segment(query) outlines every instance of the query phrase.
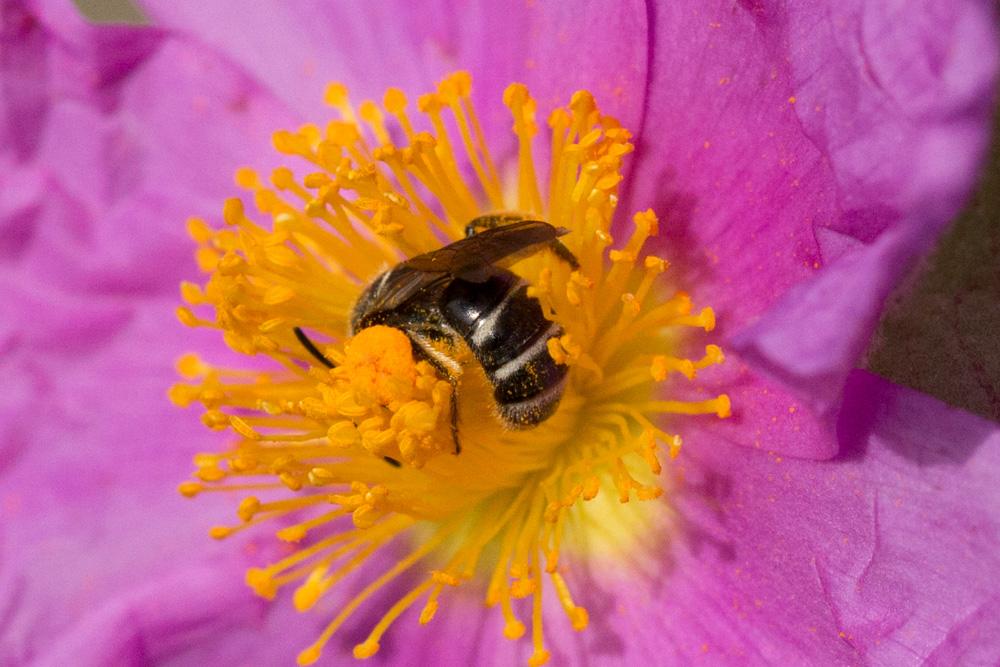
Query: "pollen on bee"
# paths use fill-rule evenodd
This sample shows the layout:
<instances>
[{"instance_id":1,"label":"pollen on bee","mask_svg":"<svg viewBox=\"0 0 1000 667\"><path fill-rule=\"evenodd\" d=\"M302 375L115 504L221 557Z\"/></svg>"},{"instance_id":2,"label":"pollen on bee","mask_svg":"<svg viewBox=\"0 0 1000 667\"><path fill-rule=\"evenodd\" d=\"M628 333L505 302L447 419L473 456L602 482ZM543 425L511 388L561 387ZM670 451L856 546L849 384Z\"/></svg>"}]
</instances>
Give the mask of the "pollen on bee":
<instances>
[{"instance_id":1,"label":"pollen on bee","mask_svg":"<svg viewBox=\"0 0 1000 667\"><path fill-rule=\"evenodd\" d=\"M397 329L384 326L373 326L362 331L354 337L346 348L346 357L343 368L358 396L385 405L395 402L410 400L416 377L416 371L409 340L405 334Z\"/></svg>"}]
</instances>

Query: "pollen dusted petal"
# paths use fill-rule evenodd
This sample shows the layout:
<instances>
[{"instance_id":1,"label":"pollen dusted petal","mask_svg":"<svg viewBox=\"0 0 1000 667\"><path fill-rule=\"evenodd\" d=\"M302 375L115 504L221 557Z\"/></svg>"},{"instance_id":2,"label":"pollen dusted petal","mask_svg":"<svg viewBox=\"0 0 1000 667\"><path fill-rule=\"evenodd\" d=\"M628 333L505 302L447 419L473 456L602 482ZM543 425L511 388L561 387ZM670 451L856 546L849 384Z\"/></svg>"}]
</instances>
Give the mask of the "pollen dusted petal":
<instances>
[{"instance_id":1,"label":"pollen dusted petal","mask_svg":"<svg viewBox=\"0 0 1000 667\"><path fill-rule=\"evenodd\" d=\"M686 292L668 292L663 281L669 262L643 253L646 241L660 232L654 211L638 212L625 243L615 244L610 232L622 179L622 159L633 150L629 132L600 111L591 93L578 91L567 106L547 114L552 162L540 171L532 154L539 132L536 104L523 84L509 85L502 100L511 112L518 148L516 191L505 192L471 100L471 76L459 71L419 98L413 115L403 92L390 88L381 107L368 99L355 108L344 85L331 84L325 100L341 116L322 127L310 125L274 133L274 148L306 167L302 177L282 166L267 181L246 167L237 172L236 185L250 192L256 214L236 197L223 204L224 227L216 229L197 217L187 223L200 266L210 274L205 285L182 284L179 317L186 325L217 328L236 352L266 355L276 363L268 370L221 370L190 354L177 363L185 382L172 387L170 398L181 407L201 403L206 427L232 432L238 442L223 453L198 455L193 479L178 487L189 498L208 491L248 491L235 510L239 523L211 528L217 539L282 517L276 536L292 548L282 560L248 571L247 584L264 598L292 585L295 608L306 611L390 544L401 556L340 608L316 641L297 656L300 665L316 662L335 631L388 584L403 576L405 589L352 652L359 659L377 654L381 638L407 609L420 605L419 623L428 625L454 586L474 586L503 614L503 635L514 641L530 632L532 666L549 661L543 629L543 594L554 594L570 628L585 631L591 615L576 603L563 571L576 555L564 538L601 522L587 504L600 497L624 504L655 499L665 492L656 482L664 462L678 457L682 439L661 429L664 414L730 416L728 395L688 402L664 396L675 382L695 379L699 370L723 362L722 350L711 344L699 360L677 356L682 341L716 325L712 308L695 309ZM499 420L480 416L490 403L494 392L467 350L431 341L463 367L458 389L460 454L456 456L451 431L453 386L426 362L415 360L406 333L378 325L347 339L350 312L361 291L384 267L458 239L471 219L497 210L516 210L570 231L560 239L580 264L572 267L563 253L540 251L514 265L561 334L544 342L553 359L569 368L558 409L540 425L525 431L506 431Z\"/></svg>"}]
</instances>

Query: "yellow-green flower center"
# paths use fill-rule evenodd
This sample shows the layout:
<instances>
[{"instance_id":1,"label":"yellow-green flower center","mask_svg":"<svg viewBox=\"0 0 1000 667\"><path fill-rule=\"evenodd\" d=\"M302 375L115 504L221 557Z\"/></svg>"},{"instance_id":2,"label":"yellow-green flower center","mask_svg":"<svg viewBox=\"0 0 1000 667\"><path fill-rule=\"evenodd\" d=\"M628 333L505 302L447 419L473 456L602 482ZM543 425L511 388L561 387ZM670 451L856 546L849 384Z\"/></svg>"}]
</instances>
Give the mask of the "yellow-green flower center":
<instances>
[{"instance_id":1,"label":"yellow-green flower center","mask_svg":"<svg viewBox=\"0 0 1000 667\"><path fill-rule=\"evenodd\" d=\"M541 186L532 155L536 105L520 83L509 86L503 100L513 113L518 162L508 175L493 162L471 103L469 74L456 72L417 102L423 119L411 119L403 92L389 89L381 108L370 101L353 108L342 85L330 85L326 99L342 116L322 129L313 125L274 134L275 148L310 165L298 181L287 167L272 172L269 187L253 170L240 169L236 182L250 191L259 214L250 216L239 199L226 201L220 230L196 218L188 222L200 267L210 275L205 286L184 283L179 317L186 325L218 328L235 351L272 357L272 371L228 370L213 367L190 354L178 366L190 382L173 386L170 397L179 405L201 402L207 427L234 433L236 444L222 453L198 455L194 480L181 484L184 495L220 490L245 490L235 525L212 528L217 538L284 516L276 537L297 546L290 556L248 572L247 581L261 596L272 597L284 586L293 586L295 607L304 611L370 559L384 569L340 609L321 636L298 656L301 665L315 662L332 633L388 582L403 576L411 587L383 615L354 653L362 659L378 651L380 637L405 610L420 605L419 623L429 623L450 586L475 586L506 619L504 634L512 640L523 636L530 621L535 666L548 660L542 629L542 592L557 596L574 630L587 627L587 611L576 604L564 576L580 553L560 554L568 530L587 530L588 501L608 493L622 503L658 498L662 454L677 456L681 438L661 429L665 413L729 415L726 395L699 402L666 401L659 386L673 374L693 379L699 369L722 362L722 350L709 344L700 360L672 356L685 327L712 330L715 316L708 307L696 312L685 292L668 292L661 279L668 263L642 251L659 226L653 211L639 212L615 249L611 231L624 156L631 152L630 133L599 111L590 93L580 92L549 116L551 159L546 190ZM415 361L405 332L387 327L369 327L348 338L350 312L360 293L376 275L408 258L460 239L468 222L486 212L511 211L570 230L561 240L580 261L577 270L546 249L521 260L511 268L528 282L546 317L560 324L565 334L547 341L550 357L570 368L557 412L534 428L514 431L483 409L494 401L491 383L465 344L444 350L462 368L457 391L461 453L456 455L450 430L452 385L426 361ZM333 369L315 359L294 333L304 327ZM393 541L407 545L401 558L382 555ZM402 146L393 143L384 110L396 123Z\"/></svg>"}]
</instances>

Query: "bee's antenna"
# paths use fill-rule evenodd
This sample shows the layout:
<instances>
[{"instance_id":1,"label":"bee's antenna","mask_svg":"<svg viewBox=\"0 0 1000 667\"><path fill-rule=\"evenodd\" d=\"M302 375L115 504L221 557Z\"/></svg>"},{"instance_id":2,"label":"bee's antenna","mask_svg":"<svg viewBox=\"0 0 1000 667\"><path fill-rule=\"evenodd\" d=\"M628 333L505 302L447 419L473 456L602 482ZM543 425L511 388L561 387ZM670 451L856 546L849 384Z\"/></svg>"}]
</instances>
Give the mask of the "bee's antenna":
<instances>
[{"instance_id":1,"label":"bee's antenna","mask_svg":"<svg viewBox=\"0 0 1000 667\"><path fill-rule=\"evenodd\" d=\"M324 366L328 368L335 368L336 365L326 357L306 335L300 327L293 327L293 331L296 338L305 349Z\"/></svg>"}]
</instances>

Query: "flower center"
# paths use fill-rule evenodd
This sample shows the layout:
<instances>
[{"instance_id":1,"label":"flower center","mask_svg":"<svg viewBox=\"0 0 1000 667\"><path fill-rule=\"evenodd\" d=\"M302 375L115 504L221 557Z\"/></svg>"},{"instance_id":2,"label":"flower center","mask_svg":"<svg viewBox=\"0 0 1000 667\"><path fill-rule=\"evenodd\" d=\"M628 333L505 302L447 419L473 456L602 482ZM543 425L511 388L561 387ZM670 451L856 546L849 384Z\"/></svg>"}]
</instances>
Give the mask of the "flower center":
<instances>
[{"instance_id":1,"label":"flower center","mask_svg":"<svg viewBox=\"0 0 1000 667\"><path fill-rule=\"evenodd\" d=\"M181 493L244 490L236 525L213 527L210 534L219 538L271 521L279 539L295 546L288 556L247 573L248 585L267 598L292 585L294 606L304 612L355 571L368 585L342 606L317 641L299 655L300 665L313 663L336 630L388 583L404 575L411 586L378 620L354 652L359 659L377 653L380 638L403 612L420 604L419 623L428 624L449 587L475 585L505 619L504 636L516 640L531 626L532 666L546 662L541 596L554 593L574 630L587 627L588 613L575 602L565 576L572 572L562 553L569 531L586 531L594 499L603 494L623 503L660 497L661 456L677 457L682 440L661 428L664 414L730 414L725 394L699 402L665 400L660 386L673 375L693 379L699 369L722 362L722 350L710 344L697 360L672 355L690 328L712 331L715 316L709 307L696 312L689 297L662 284L667 262L642 250L659 229L653 211L637 213L623 243L612 249L611 224L630 134L582 91L548 117L551 136L547 189L541 187L534 160L535 104L522 84L509 85L503 99L513 115L518 157L512 187L505 187L470 101L471 77L460 71L417 100L423 119L411 119L403 92L390 88L381 108L369 100L354 108L341 85L330 85L326 98L341 120L274 134L275 148L312 166L299 181L287 167L274 170L268 187L253 170L239 169L237 183L251 192L259 215L249 216L238 198L226 201L219 230L196 218L188 224L207 283L182 285L182 323L220 329L230 347L245 354L265 354L276 362L272 370L230 370L212 367L191 354L181 359L178 370L192 381L173 386L170 398L180 406L201 402L206 426L235 433L236 445L223 453L198 455L194 480L181 484ZM415 356L416 342L437 321L412 311L406 325L364 327L350 338L352 312L362 291L389 268L461 238L469 222L485 214L517 210L509 219L541 220L565 231L562 251L543 247L509 268L530 287L518 298L537 303L546 319L559 324L540 350L552 368L568 367L563 385L540 383L559 399L554 413L522 430L513 428L497 414L502 372L484 369L471 338L440 336ZM514 355L505 360L515 370L534 368ZM402 557L387 555L391 544L402 545Z\"/></svg>"}]
</instances>

